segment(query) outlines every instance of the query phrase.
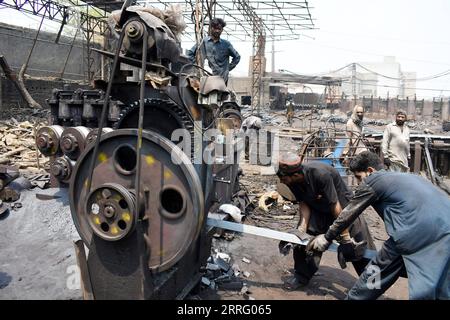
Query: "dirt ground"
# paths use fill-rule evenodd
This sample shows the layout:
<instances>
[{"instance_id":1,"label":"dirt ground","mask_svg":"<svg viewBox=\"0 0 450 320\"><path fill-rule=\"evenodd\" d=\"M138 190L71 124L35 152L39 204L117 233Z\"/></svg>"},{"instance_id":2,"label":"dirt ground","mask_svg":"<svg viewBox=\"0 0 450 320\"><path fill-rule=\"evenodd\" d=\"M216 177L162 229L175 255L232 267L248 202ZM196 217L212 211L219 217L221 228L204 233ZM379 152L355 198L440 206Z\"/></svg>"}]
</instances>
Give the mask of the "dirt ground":
<instances>
[{"instance_id":1,"label":"dirt ground","mask_svg":"<svg viewBox=\"0 0 450 320\"><path fill-rule=\"evenodd\" d=\"M10 211L6 216L2 216L0 223L0 299L81 299L81 293L76 272L76 261L73 241L79 238L71 217L66 189L57 189L53 188L44 190L37 188L33 190L22 192L21 197L18 202L22 203L22 209ZM44 201L36 199L37 193L42 194L55 195L60 198Z\"/></svg>"}]
</instances>

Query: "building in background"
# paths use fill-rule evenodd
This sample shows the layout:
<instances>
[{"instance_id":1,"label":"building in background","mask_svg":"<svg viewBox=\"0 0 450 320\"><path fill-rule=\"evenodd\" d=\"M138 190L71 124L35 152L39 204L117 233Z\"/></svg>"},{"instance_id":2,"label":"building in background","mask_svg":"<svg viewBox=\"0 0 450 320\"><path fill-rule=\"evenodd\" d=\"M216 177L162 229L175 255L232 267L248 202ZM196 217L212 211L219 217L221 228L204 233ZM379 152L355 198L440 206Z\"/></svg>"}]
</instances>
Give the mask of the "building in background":
<instances>
[{"instance_id":1,"label":"building in background","mask_svg":"<svg viewBox=\"0 0 450 320\"><path fill-rule=\"evenodd\" d=\"M345 76L346 80L342 85L342 90L345 95L359 98L364 96L366 97L370 96L386 98L391 97L398 97L401 99L408 97L414 97L416 92L415 88L416 84L416 72L403 71L399 62L396 61L395 57L387 56L380 62L357 62L352 64L341 72L332 74L335 76Z\"/></svg>"},{"instance_id":2,"label":"building in background","mask_svg":"<svg viewBox=\"0 0 450 320\"><path fill-rule=\"evenodd\" d=\"M409 97L413 97L416 93L416 83L417 73L415 72L403 72L402 75L403 75L403 79L401 87L401 89L404 90L400 93L404 98Z\"/></svg>"}]
</instances>

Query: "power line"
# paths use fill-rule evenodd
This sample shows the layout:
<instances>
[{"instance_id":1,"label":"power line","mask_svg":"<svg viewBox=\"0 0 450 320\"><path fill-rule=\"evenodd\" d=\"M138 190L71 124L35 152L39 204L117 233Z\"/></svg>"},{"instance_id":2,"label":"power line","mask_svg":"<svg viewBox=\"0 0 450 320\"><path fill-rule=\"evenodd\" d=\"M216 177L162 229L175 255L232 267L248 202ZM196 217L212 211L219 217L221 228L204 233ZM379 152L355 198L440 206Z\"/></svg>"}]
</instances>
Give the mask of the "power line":
<instances>
[{"instance_id":1,"label":"power line","mask_svg":"<svg viewBox=\"0 0 450 320\"><path fill-rule=\"evenodd\" d=\"M341 35L349 37L371 38L376 39L391 41L408 43L412 44L416 44L422 47L424 43L427 44L439 45L450 46L449 42L424 41L422 41L418 42L411 39L399 38L386 37L376 36L368 34L361 34L336 32L323 29L318 29L317 32L329 33L332 34Z\"/></svg>"},{"instance_id":2,"label":"power line","mask_svg":"<svg viewBox=\"0 0 450 320\"><path fill-rule=\"evenodd\" d=\"M318 73L310 74L306 74L304 75L314 77L317 76L321 76L329 74L336 73L342 70L351 66L353 64L351 63L349 64L348 64L335 70L322 72ZM280 71L283 70L292 73L297 74L297 75L301 73L299 72L294 72L284 69L279 69Z\"/></svg>"},{"instance_id":3,"label":"power line","mask_svg":"<svg viewBox=\"0 0 450 320\"><path fill-rule=\"evenodd\" d=\"M450 74L450 69L444 71L437 74L419 78L400 78L388 76L374 71L358 63L355 63L356 65L369 72L376 75L389 79L395 80L412 81L425 81L434 79L445 76Z\"/></svg>"},{"instance_id":4,"label":"power line","mask_svg":"<svg viewBox=\"0 0 450 320\"><path fill-rule=\"evenodd\" d=\"M313 74L317 76L322 75L336 73L340 71L353 65L354 64L367 71L370 73L389 79L393 80L404 81L426 81L435 79L449 75L450 75L450 69L440 72L436 74L418 78L401 78L388 76L377 72L370 69L364 66L359 63L351 63L332 71L317 73Z\"/></svg>"},{"instance_id":5,"label":"power line","mask_svg":"<svg viewBox=\"0 0 450 320\"><path fill-rule=\"evenodd\" d=\"M337 50L355 53L360 54L377 56L384 57L387 55L385 54L380 54L371 52L355 50L339 47L329 45L321 44L314 42L303 41L304 44L322 47L329 48ZM413 59L413 58L397 56L397 57L402 59L403 60L407 60L411 61L422 62L439 65L450 65L449 63L438 62L428 61L429 60Z\"/></svg>"},{"instance_id":6,"label":"power line","mask_svg":"<svg viewBox=\"0 0 450 320\"><path fill-rule=\"evenodd\" d=\"M450 88L449 90L445 89L424 88L415 88L398 86L388 85L383 85L367 83L364 83L363 86L381 87L394 88L401 89L399 88L414 90L436 91L441 91L450 92ZM363 82L368 81L363 79L358 78L354 78L357 80ZM341 80L344 82L350 82L350 80L344 79L346 80Z\"/></svg>"}]
</instances>

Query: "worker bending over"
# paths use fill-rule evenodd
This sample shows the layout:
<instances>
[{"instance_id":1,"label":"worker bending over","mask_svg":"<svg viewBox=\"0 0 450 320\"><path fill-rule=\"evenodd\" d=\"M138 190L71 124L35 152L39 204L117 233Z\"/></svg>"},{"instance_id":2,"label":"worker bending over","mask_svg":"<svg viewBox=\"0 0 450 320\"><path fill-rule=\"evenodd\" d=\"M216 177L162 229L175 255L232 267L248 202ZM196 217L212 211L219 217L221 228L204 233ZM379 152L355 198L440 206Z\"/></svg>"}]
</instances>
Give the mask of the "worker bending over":
<instances>
[{"instance_id":1,"label":"worker bending over","mask_svg":"<svg viewBox=\"0 0 450 320\"><path fill-rule=\"evenodd\" d=\"M320 162L310 162L302 165L300 157L294 154L281 155L279 162L279 168L277 174L281 182L288 186L299 202L299 210L301 218L298 229L301 238L304 234L317 235L325 232L346 206L352 196L351 192L337 171L332 167ZM348 225L349 230L341 230L339 239L345 256L350 257L354 267L358 274L362 273L369 260L356 255L355 249L357 241L359 246L366 244L371 250L375 247L363 216L356 218L353 224ZM295 273L294 277L285 283L285 289L294 290L307 284L318 269L321 258L322 252L307 253L304 246L294 246L293 255Z\"/></svg>"},{"instance_id":2,"label":"worker bending over","mask_svg":"<svg viewBox=\"0 0 450 320\"><path fill-rule=\"evenodd\" d=\"M368 206L372 206L384 221L386 230L389 236L375 258L371 260L366 269L348 293L347 298L357 300L376 299L390 287L406 269L408 280L410 299L450 299L450 200L448 196L420 176L404 173L384 171L381 159L375 154L367 151L357 155L350 165L350 169L361 183L357 188L353 198L326 232L312 239L306 249L321 252L326 250L332 241L357 219Z\"/></svg>"}]
</instances>

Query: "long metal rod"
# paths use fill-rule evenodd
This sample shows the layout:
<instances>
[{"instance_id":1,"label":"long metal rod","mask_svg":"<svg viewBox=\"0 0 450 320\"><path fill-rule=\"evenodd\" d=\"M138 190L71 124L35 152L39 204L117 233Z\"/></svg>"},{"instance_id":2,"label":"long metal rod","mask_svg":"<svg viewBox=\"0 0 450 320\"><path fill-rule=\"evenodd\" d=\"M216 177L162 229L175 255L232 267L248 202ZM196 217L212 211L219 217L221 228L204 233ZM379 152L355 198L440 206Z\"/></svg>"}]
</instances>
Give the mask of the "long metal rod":
<instances>
[{"instance_id":1,"label":"long metal rod","mask_svg":"<svg viewBox=\"0 0 450 320\"><path fill-rule=\"evenodd\" d=\"M207 225L213 227L217 227L223 229L264 237L288 242L305 246L308 244L309 240L303 240L299 239L296 235L292 234L264 228L242 224L226 221L209 217L207 219ZM366 258L371 259L376 256L377 252L378 251L374 250L366 249L363 256ZM336 252L338 245L332 243L327 250Z\"/></svg>"},{"instance_id":2,"label":"long metal rod","mask_svg":"<svg viewBox=\"0 0 450 320\"><path fill-rule=\"evenodd\" d=\"M229 0L225 1L207 0L197 0L203 4L203 8L212 13L212 16L222 16L227 18L227 27L239 27L239 31L244 32L245 41L250 35L255 19L261 19L261 23L262 31L266 30L268 39L289 40L294 40L304 35L299 33L302 30L310 30L314 29L314 23L309 10L310 8L307 1L301 4L294 2L289 2L276 0L260 2L256 2L253 0ZM170 0L166 1L160 0L146 0L146 4L158 6L178 3L178 4L190 6L192 12L196 12L192 0ZM226 30L224 32L229 36L239 40L236 32L229 32ZM195 21L188 23L188 29L195 29ZM269 13L277 9L277 14ZM185 13L185 17L189 20L190 16ZM139 0L138 3L143 3L143 0Z\"/></svg>"},{"instance_id":3,"label":"long metal rod","mask_svg":"<svg viewBox=\"0 0 450 320\"><path fill-rule=\"evenodd\" d=\"M139 214L140 204L140 195L141 161L142 142L143 122L144 115L145 97L145 79L147 60L148 32L146 27L144 25L143 40L142 62L141 69L141 73L140 96L140 102L138 124L138 132L136 152L137 156L136 163L136 176L135 183L137 210L137 214Z\"/></svg>"},{"instance_id":4,"label":"long metal rod","mask_svg":"<svg viewBox=\"0 0 450 320\"><path fill-rule=\"evenodd\" d=\"M436 185L436 177L434 168L433 164L429 150L430 138L425 138L424 151L425 149L425 158L430 177L431 182L435 185Z\"/></svg>"},{"instance_id":5,"label":"long metal rod","mask_svg":"<svg viewBox=\"0 0 450 320\"><path fill-rule=\"evenodd\" d=\"M89 272L89 268L87 263L86 254L84 246L84 242L82 240L78 240L74 242L77 264L80 271L81 289L83 296L83 300L94 300L94 296L91 282Z\"/></svg>"},{"instance_id":6,"label":"long metal rod","mask_svg":"<svg viewBox=\"0 0 450 320\"><path fill-rule=\"evenodd\" d=\"M111 91L114 75L118 64L120 51L123 41L125 33L126 32L122 31L118 42L111 72L109 79L104 101L100 120L98 128L98 132L95 144L92 158L91 163L89 168L89 172L88 179L86 183L87 191L90 192L91 188L92 178L97 156L103 128L106 121L106 117L108 108L109 99Z\"/></svg>"},{"instance_id":7,"label":"long metal rod","mask_svg":"<svg viewBox=\"0 0 450 320\"><path fill-rule=\"evenodd\" d=\"M43 15L38 28L37 31L36 35L31 48L28 55L25 65L25 67L23 73L24 74L25 74L31 57L35 47L43 22L45 18L45 11L47 11L47 8L45 8L44 15Z\"/></svg>"},{"instance_id":8,"label":"long metal rod","mask_svg":"<svg viewBox=\"0 0 450 320\"><path fill-rule=\"evenodd\" d=\"M63 30L65 25L67 24L68 13L67 13L65 8L64 7L63 20L61 23L61 25L56 37L55 42L57 44L59 44L59 41Z\"/></svg>"},{"instance_id":9,"label":"long metal rod","mask_svg":"<svg viewBox=\"0 0 450 320\"><path fill-rule=\"evenodd\" d=\"M73 48L75 42L79 31L81 27L81 22L78 28L77 28L74 36L70 45L69 51L67 55L62 69L60 74L60 78L63 78L68 61Z\"/></svg>"}]
</instances>

